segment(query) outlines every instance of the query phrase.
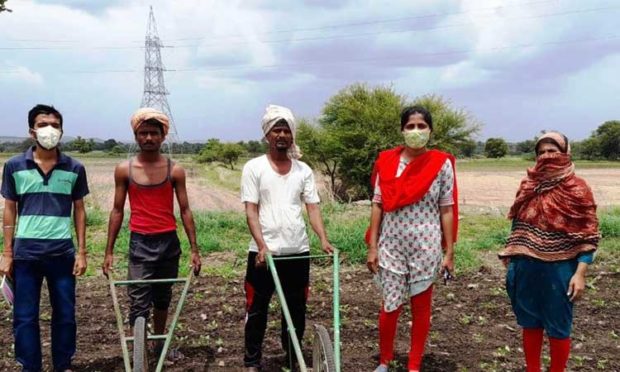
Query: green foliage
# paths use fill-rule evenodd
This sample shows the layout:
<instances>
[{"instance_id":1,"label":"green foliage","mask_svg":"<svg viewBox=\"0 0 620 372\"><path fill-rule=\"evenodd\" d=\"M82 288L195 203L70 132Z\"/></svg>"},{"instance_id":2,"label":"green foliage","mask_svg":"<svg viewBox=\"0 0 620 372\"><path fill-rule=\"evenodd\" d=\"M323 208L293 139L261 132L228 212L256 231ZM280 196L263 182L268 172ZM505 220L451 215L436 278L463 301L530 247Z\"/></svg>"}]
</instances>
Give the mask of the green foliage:
<instances>
[{"instance_id":1,"label":"green foliage","mask_svg":"<svg viewBox=\"0 0 620 372\"><path fill-rule=\"evenodd\" d=\"M504 139L500 138L489 138L485 143L484 151L486 156L489 158L501 158L507 155L508 151L508 146Z\"/></svg>"},{"instance_id":2,"label":"green foliage","mask_svg":"<svg viewBox=\"0 0 620 372\"><path fill-rule=\"evenodd\" d=\"M330 179L332 192L340 200L349 200L368 197L371 192L370 173L378 152L395 146L402 143L402 136L400 132L400 113L405 106L420 105L428 109L433 116L433 133L431 137L431 146L453 153L465 152L472 153L472 135L477 132L479 125L464 111L451 108L450 103L441 97L432 95L421 97L408 104L403 96L399 95L390 87L371 87L361 84L354 84L340 91L327 102L317 125L313 125L306 121L301 121L297 135L297 140L305 154L303 159L314 165Z\"/></svg>"},{"instance_id":3,"label":"green foliage","mask_svg":"<svg viewBox=\"0 0 620 372\"><path fill-rule=\"evenodd\" d=\"M94 140L92 138L88 140L85 139L80 136L78 136L74 141L70 142L67 146L67 150L70 151L76 151L83 154L83 153L87 153L92 152L95 146Z\"/></svg>"},{"instance_id":4,"label":"green foliage","mask_svg":"<svg viewBox=\"0 0 620 372\"><path fill-rule=\"evenodd\" d=\"M303 160L315 169L319 169L329 178L332 195L343 195L345 191L342 187L342 183L338 181L339 160L339 156L342 150L340 143L336 141L335 137L323 127L314 126L304 119L301 119L298 126L296 142L303 151Z\"/></svg>"},{"instance_id":5,"label":"green foliage","mask_svg":"<svg viewBox=\"0 0 620 372\"><path fill-rule=\"evenodd\" d=\"M232 170L239 159L239 157L246 152L245 148L241 145L236 143L222 143L217 139L209 139L200 152L196 160L200 163L209 163L217 161L227 164Z\"/></svg>"},{"instance_id":6,"label":"green foliage","mask_svg":"<svg viewBox=\"0 0 620 372\"><path fill-rule=\"evenodd\" d=\"M209 163L217 161L220 150L221 152L222 144L219 139L211 138L207 142L203 147L199 153L197 160L200 163Z\"/></svg>"},{"instance_id":7,"label":"green foliage","mask_svg":"<svg viewBox=\"0 0 620 372\"><path fill-rule=\"evenodd\" d=\"M319 126L325 130L325 134L319 134L318 139L329 141L322 149L331 148L332 161L336 162L336 170L338 179L342 184L342 190L346 190L346 194L338 195L341 199L356 199L361 197L366 198L370 193L371 189L369 184L372 165L379 151L393 146L401 141L401 136L399 132L399 115L404 103L404 98L396 93L389 87L378 87L370 88L362 84L355 84L344 89L329 99L323 110L323 114L319 121ZM302 150L311 151L311 148Z\"/></svg>"},{"instance_id":8,"label":"green foliage","mask_svg":"<svg viewBox=\"0 0 620 372\"><path fill-rule=\"evenodd\" d=\"M599 214L599 226L601 234L603 238L612 238L610 237L620 238L620 208L616 207L605 211Z\"/></svg>"},{"instance_id":9,"label":"green foliage","mask_svg":"<svg viewBox=\"0 0 620 372\"><path fill-rule=\"evenodd\" d=\"M422 106L431 112L433 120L433 130L431 138L430 146L454 154L458 154L462 152L465 147L471 149L474 135L479 131L480 125L466 110L452 108L451 102L438 95L427 95L414 100L413 105Z\"/></svg>"},{"instance_id":10,"label":"green foliage","mask_svg":"<svg viewBox=\"0 0 620 372\"><path fill-rule=\"evenodd\" d=\"M459 149L459 156L462 157L471 158L476 154L478 145L477 145L476 141L472 140L467 140L460 144Z\"/></svg>"},{"instance_id":11,"label":"green foliage","mask_svg":"<svg viewBox=\"0 0 620 372\"><path fill-rule=\"evenodd\" d=\"M242 146L245 150L248 153L252 156L255 156L259 154L264 154L267 150L267 146L265 142L261 141L253 140L251 140L247 142L242 141L238 142L238 145Z\"/></svg>"},{"instance_id":12,"label":"green foliage","mask_svg":"<svg viewBox=\"0 0 620 372\"><path fill-rule=\"evenodd\" d=\"M592 160L606 159L609 160L620 160L620 121L616 120L607 121L602 124L594 131L590 137L583 141L572 143L572 150L574 157L581 159Z\"/></svg>"},{"instance_id":13,"label":"green foliage","mask_svg":"<svg viewBox=\"0 0 620 372\"><path fill-rule=\"evenodd\" d=\"M109 153L112 155L119 155L127 152L127 151L123 146L119 145L116 145L109 149Z\"/></svg>"},{"instance_id":14,"label":"green foliage","mask_svg":"<svg viewBox=\"0 0 620 372\"><path fill-rule=\"evenodd\" d=\"M234 166L238 160L240 156L245 153L245 149L241 146L237 144L231 143L225 143L222 147L219 156L219 160L227 164L234 170Z\"/></svg>"},{"instance_id":15,"label":"green foliage","mask_svg":"<svg viewBox=\"0 0 620 372\"><path fill-rule=\"evenodd\" d=\"M529 139L531 140L527 140L520 142L516 143L516 152L519 154L529 154L533 153L535 149L536 139Z\"/></svg>"}]
</instances>

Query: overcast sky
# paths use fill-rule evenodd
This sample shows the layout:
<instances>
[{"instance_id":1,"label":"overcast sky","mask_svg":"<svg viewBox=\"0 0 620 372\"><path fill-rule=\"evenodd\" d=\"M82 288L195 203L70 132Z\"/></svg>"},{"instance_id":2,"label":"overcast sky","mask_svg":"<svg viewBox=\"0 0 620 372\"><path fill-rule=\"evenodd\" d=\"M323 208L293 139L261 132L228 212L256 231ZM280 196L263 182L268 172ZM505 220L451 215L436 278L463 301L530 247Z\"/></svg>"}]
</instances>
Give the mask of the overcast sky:
<instances>
[{"instance_id":1,"label":"overcast sky","mask_svg":"<svg viewBox=\"0 0 620 372\"><path fill-rule=\"evenodd\" d=\"M536 0L404 0L400 1L254 0L104 1L96 0L9 0L6 5L14 12L0 14L0 136L23 136L27 130L26 112L36 103L54 104L65 116L65 135L130 140L129 117L141 102L143 88L144 44L149 5L153 5L160 38L170 47L162 49L166 86L171 93L168 97L180 140L204 140L215 137L225 140L260 139L260 119L266 105L272 103L288 106L300 117L318 118L327 99L351 83L365 82L371 85L388 85L410 98L430 93L445 96L455 107L466 109L484 125L478 139L500 136L512 141L530 139L542 129L558 129L573 139L584 139L605 120L620 119L620 54L620 1Z\"/></svg>"}]
</instances>

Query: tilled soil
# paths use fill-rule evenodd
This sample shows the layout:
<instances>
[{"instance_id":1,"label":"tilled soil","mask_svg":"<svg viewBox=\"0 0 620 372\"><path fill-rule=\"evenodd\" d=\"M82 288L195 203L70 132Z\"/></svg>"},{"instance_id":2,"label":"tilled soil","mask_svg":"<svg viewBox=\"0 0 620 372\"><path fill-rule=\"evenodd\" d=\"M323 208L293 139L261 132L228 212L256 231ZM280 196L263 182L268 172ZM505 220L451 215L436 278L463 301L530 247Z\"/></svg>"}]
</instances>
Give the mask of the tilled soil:
<instances>
[{"instance_id":1,"label":"tilled soil","mask_svg":"<svg viewBox=\"0 0 620 372\"><path fill-rule=\"evenodd\" d=\"M523 355L520 346L520 333L503 287L503 269L482 267L478 272L460 276L445 287L442 282L435 285L432 327L421 371L523 371ZM211 275L201 276L193 282L179 322L173 347L178 348L183 358L167 365L167 371L242 371L244 309L243 268L239 267L237 271L227 277ZM572 353L569 367L570 371L620 371L620 298L618 294L619 274L606 272L595 266L589 276L591 286L583 300L576 306ZM370 276L362 266L345 266L341 271L342 371L372 371L377 364L378 352L377 315L380 299ZM80 279L78 291L78 351L74 360L76 371L123 371L122 356L108 285L103 278ZM306 329L305 353L307 362L311 363L312 324L332 325L332 288L329 268L314 266ZM264 348L264 371L280 371L284 361L279 339L280 316L277 302L274 298ZM14 371L18 369L13 359L10 312L3 307L0 325L0 371ZM410 316L405 310L400 318L396 346L398 371L405 371L409 337ZM49 327L51 315L49 308L43 304L41 322L45 364L49 369L50 359Z\"/></svg>"}]
</instances>

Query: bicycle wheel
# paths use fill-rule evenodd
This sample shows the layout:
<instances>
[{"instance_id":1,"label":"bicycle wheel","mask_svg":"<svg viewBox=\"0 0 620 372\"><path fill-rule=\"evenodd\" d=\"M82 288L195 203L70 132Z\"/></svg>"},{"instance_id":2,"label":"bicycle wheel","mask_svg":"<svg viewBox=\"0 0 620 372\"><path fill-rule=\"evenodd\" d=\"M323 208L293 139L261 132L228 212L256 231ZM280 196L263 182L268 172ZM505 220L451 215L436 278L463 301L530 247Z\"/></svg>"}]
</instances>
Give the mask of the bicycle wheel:
<instances>
[{"instance_id":1,"label":"bicycle wheel","mask_svg":"<svg viewBox=\"0 0 620 372\"><path fill-rule=\"evenodd\" d=\"M328 331L324 326L315 323L314 328L313 351L312 360L313 358L313 372L335 372L336 370L334 358L334 351Z\"/></svg>"},{"instance_id":2,"label":"bicycle wheel","mask_svg":"<svg viewBox=\"0 0 620 372\"><path fill-rule=\"evenodd\" d=\"M133 358L133 372L148 372L148 362L147 355L148 351L147 346L147 332L146 319L143 317L138 317L135 321L134 327Z\"/></svg>"}]
</instances>

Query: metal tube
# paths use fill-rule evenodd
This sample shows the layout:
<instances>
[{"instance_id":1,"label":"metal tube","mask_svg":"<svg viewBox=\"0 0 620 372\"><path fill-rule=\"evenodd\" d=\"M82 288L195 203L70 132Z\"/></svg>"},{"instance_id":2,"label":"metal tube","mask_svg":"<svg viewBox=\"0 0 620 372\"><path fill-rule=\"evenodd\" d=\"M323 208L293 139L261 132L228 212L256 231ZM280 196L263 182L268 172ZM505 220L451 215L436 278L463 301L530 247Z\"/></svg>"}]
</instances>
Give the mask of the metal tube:
<instances>
[{"instance_id":1,"label":"metal tube","mask_svg":"<svg viewBox=\"0 0 620 372\"><path fill-rule=\"evenodd\" d=\"M285 319L288 326L288 330L299 365L300 371L303 372L307 372L307 368L302 353L301 347L298 339L295 330L281 285L276 269L273 257L268 253L266 256L270 272L272 273L275 286L277 292Z\"/></svg>"},{"instance_id":2,"label":"metal tube","mask_svg":"<svg viewBox=\"0 0 620 372\"><path fill-rule=\"evenodd\" d=\"M127 346L127 340L123 326L123 322L122 315L116 293L115 283L113 279L109 279L109 285L110 287L114 310L115 312L119 334L121 339L121 344L125 369L126 372L131 372L131 365L129 359L129 354Z\"/></svg>"},{"instance_id":3,"label":"metal tube","mask_svg":"<svg viewBox=\"0 0 620 372\"><path fill-rule=\"evenodd\" d=\"M175 312L167 333L163 349L161 354L157 365L156 372L162 371L164 362L166 358L167 351L171 342L172 336L184 303L186 298L191 281L193 277L193 270L190 270L189 277L182 279L177 280L180 281L185 281L185 284L181 293Z\"/></svg>"},{"instance_id":4,"label":"metal tube","mask_svg":"<svg viewBox=\"0 0 620 372\"><path fill-rule=\"evenodd\" d=\"M181 283L186 281L186 278L171 278L167 279L146 279L132 280L128 280L114 281L114 285L121 286L133 285L140 284L151 284L174 283Z\"/></svg>"},{"instance_id":5,"label":"metal tube","mask_svg":"<svg viewBox=\"0 0 620 372\"><path fill-rule=\"evenodd\" d=\"M341 368L340 341L340 311L339 306L340 300L339 265L339 253L336 248L333 253L333 307L334 325L333 323L334 331L334 359L336 368L336 372L340 372Z\"/></svg>"},{"instance_id":6,"label":"metal tube","mask_svg":"<svg viewBox=\"0 0 620 372\"><path fill-rule=\"evenodd\" d=\"M162 340L166 339L167 336L165 335L148 335L147 339L150 340ZM130 337L125 337L125 340L128 342L132 342L134 341L134 337L132 336Z\"/></svg>"},{"instance_id":7,"label":"metal tube","mask_svg":"<svg viewBox=\"0 0 620 372\"><path fill-rule=\"evenodd\" d=\"M294 257L288 256L274 256L273 259L274 261L289 260L305 259L320 258L324 258L331 257L331 255L325 254L321 255L317 255L303 256L292 256Z\"/></svg>"}]
</instances>

